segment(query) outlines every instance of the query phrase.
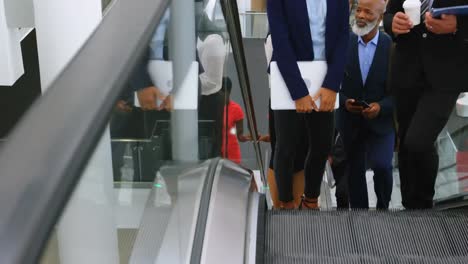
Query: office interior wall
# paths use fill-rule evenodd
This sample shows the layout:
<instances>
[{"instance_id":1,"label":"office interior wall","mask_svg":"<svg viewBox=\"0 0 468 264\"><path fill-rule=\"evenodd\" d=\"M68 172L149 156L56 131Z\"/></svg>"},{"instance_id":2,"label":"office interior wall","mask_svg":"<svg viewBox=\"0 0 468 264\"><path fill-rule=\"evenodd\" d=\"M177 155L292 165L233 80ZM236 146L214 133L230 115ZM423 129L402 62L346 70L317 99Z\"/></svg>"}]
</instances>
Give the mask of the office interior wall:
<instances>
[{"instance_id":1,"label":"office interior wall","mask_svg":"<svg viewBox=\"0 0 468 264\"><path fill-rule=\"evenodd\" d=\"M69 62L93 32L101 20L102 16L101 0L34 0L35 18L39 55L39 59L42 89L45 90Z\"/></svg>"}]
</instances>

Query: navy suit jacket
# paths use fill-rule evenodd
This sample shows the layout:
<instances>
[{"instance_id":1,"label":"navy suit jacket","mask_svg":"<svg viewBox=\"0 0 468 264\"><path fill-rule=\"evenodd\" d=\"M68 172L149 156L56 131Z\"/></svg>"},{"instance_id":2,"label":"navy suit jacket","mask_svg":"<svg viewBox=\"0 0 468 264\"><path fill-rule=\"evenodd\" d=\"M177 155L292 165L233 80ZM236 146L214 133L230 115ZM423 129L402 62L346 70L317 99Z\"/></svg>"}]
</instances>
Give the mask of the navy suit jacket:
<instances>
[{"instance_id":1,"label":"navy suit jacket","mask_svg":"<svg viewBox=\"0 0 468 264\"><path fill-rule=\"evenodd\" d=\"M377 134L384 135L394 131L393 113L394 107L393 97L389 95L387 87L387 77L389 69L389 62L392 45L392 40L386 33L380 32L379 38L373 61L365 84L363 84L359 61L358 38L355 34L351 33L349 43L348 62L346 66L345 75L340 93L340 108L337 112L337 127L340 132L349 134L352 130L362 126L366 126ZM369 103L377 102L381 105L381 110L379 114L375 119L369 120L365 119L362 115L348 112L345 107L345 101L348 99L363 100Z\"/></svg>"},{"instance_id":2,"label":"navy suit jacket","mask_svg":"<svg viewBox=\"0 0 468 264\"><path fill-rule=\"evenodd\" d=\"M269 23L273 47L273 52L272 61L276 61L291 95L294 100L301 98L309 94L308 90L300 73L297 63L299 61L310 61L314 60L314 54L308 13L306 0L268 0L267 9ZM328 64L328 72L324 81L322 87L330 89L338 92L343 78L349 34L349 4L347 0L327 0L326 31L325 42L326 56L326 60Z\"/></svg>"}]
</instances>

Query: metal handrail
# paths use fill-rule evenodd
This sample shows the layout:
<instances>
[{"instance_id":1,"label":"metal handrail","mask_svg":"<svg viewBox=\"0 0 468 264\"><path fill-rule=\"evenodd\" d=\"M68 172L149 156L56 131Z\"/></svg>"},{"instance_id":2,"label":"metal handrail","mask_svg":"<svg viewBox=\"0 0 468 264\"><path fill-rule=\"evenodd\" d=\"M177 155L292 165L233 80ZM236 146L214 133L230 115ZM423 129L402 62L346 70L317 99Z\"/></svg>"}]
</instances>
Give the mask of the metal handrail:
<instances>
[{"instance_id":1,"label":"metal handrail","mask_svg":"<svg viewBox=\"0 0 468 264\"><path fill-rule=\"evenodd\" d=\"M257 125L249 78L246 61L240 26L239 16L237 4L237 1L221 0L221 5L226 22L228 30L233 51L233 55L239 79L243 100L246 110L246 114L248 122L248 126L253 139L254 148L257 162L261 172L263 184L266 184L266 175L259 141L257 140L259 135Z\"/></svg>"}]
</instances>

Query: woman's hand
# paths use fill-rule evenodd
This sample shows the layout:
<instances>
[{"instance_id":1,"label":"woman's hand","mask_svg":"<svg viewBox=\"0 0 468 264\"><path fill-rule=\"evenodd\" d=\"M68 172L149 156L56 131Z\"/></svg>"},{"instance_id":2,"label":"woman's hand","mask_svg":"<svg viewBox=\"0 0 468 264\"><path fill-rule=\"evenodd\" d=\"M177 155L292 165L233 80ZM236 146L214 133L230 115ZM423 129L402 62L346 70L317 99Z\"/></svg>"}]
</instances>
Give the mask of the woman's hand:
<instances>
[{"instance_id":1,"label":"woman's hand","mask_svg":"<svg viewBox=\"0 0 468 264\"><path fill-rule=\"evenodd\" d=\"M296 111L299 113L310 113L315 110L316 111L318 111L318 109L314 101L310 95L307 95L295 101L296 108Z\"/></svg>"},{"instance_id":2,"label":"woman's hand","mask_svg":"<svg viewBox=\"0 0 468 264\"><path fill-rule=\"evenodd\" d=\"M321 88L316 94L313 98L313 101L320 99L320 107L319 112L333 112L335 107L336 97L337 93L335 91L325 88Z\"/></svg>"}]
</instances>

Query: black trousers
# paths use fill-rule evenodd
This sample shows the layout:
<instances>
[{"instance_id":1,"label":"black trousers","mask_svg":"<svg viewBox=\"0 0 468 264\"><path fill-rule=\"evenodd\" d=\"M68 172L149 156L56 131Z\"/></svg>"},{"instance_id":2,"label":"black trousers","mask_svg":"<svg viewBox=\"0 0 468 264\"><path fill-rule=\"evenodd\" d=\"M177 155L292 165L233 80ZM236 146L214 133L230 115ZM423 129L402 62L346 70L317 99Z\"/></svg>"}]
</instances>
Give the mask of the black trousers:
<instances>
[{"instance_id":1,"label":"black trousers","mask_svg":"<svg viewBox=\"0 0 468 264\"><path fill-rule=\"evenodd\" d=\"M431 79L425 75L423 61L416 56L411 56L396 49L392 69L392 78L391 85L396 98L397 119L399 127L400 147L398 156L402 198L403 206L408 209L419 209L432 208L435 184L439 165L439 157L435 145L438 136L446 124L457 100L459 93L455 91L444 91L444 87L437 87L427 80Z\"/></svg>"},{"instance_id":2,"label":"black trousers","mask_svg":"<svg viewBox=\"0 0 468 264\"><path fill-rule=\"evenodd\" d=\"M297 145L296 154L294 160L294 173L304 170L304 162L307 154L308 148L308 144L307 139L304 135L304 140ZM274 162L276 142L276 137L274 117L274 112L271 108L271 103L269 103L269 130L270 138L271 154L269 164L269 169L274 169Z\"/></svg>"},{"instance_id":3,"label":"black trousers","mask_svg":"<svg viewBox=\"0 0 468 264\"><path fill-rule=\"evenodd\" d=\"M337 209L349 209L349 201L348 180L348 176L346 172L347 163L347 159L342 136L335 130L335 136L334 143L331 153L332 163L331 167L335 181L336 191L335 195L337 203Z\"/></svg>"},{"instance_id":4,"label":"black trousers","mask_svg":"<svg viewBox=\"0 0 468 264\"><path fill-rule=\"evenodd\" d=\"M210 95L202 95L200 99L199 114L199 120L203 121L207 121L211 123L203 124L204 130L211 131L212 135L211 146L210 150L201 152L206 154L201 156L202 159L207 159L221 156L222 139L223 113L226 99L221 91ZM200 130L200 135L208 134L205 132ZM202 126L200 123L200 129Z\"/></svg>"},{"instance_id":5,"label":"black trousers","mask_svg":"<svg viewBox=\"0 0 468 264\"><path fill-rule=\"evenodd\" d=\"M292 187L294 168L294 162L297 154L302 145L307 144L308 149L304 167L305 169L305 188L304 193L307 198L317 198L320 194L320 189L325 167L326 161L330 152L333 141L334 129L334 113L315 112L308 114L298 114L296 111L283 110L274 112L276 140L274 166L277 185L278 186L279 200L283 202L288 202L293 200Z\"/></svg>"}]
</instances>

